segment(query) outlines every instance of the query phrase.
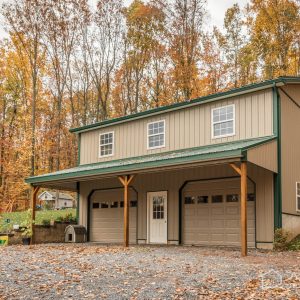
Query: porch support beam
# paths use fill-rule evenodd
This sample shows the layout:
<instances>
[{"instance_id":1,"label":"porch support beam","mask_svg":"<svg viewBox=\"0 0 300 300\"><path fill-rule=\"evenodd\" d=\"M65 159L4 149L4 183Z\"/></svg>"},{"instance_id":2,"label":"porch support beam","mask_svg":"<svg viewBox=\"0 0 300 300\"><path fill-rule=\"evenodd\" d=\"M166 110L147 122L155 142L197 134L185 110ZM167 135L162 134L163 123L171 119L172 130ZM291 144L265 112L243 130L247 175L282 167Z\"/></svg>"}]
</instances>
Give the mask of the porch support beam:
<instances>
[{"instance_id":1,"label":"porch support beam","mask_svg":"<svg viewBox=\"0 0 300 300\"><path fill-rule=\"evenodd\" d=\"M243 256L247 256L247 163L245 162L241 162L241 164L240 168L233 163L229 164L241 177L241 214L240 218L241 230L241 255Z\"/></svg>"},{"instance_id":2,"label":"porch support beam","mask_svg":"<svg viewBox=\"0 0 300 300\"><path fill-rule=\"evenodd\" d=\"M35 242L35 230L34 230L36 215L36 209L37 195L38 191L39 193L40 187L37 186L32 188L31 208L31 218L32 216L31 223L31 229L32 233L31 240L31 244L34 244Z\"/></svg>"},{"instance_id":3,"label":"porch support beam","mask_svg":"<svg viewBox=\"0 0 300 300\"><path fill-rule=\"evenodd\" d=\"M127 175L123 176L118 176L118 177L124 188L124 246L127 247L129 246L129 210L128 191L128 187L134 177L134 175Z\"/></svg>"}]
</instances>

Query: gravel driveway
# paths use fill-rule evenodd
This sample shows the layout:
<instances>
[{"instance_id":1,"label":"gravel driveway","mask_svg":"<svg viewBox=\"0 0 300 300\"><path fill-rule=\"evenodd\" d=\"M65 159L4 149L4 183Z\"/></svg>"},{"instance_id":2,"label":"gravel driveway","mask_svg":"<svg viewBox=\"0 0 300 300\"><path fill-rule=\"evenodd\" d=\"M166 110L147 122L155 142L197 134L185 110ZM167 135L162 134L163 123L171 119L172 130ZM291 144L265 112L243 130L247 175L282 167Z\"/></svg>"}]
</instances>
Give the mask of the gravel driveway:
<instances>
[{"instance_id":1,"label":"gravel driveway","mask_svg":"<svg viewBox=\"0 0 300 300\"><path fill-rule=\"evenodd\" d=\"M282 253L250 251L248 258L241 258L239 251L227 249L217 249L193 247L160 247L138 246L125 249L119 246L102 246L90 244L81 245L57 244L30 246L12 246L0 248L0 299L150 299L270 299L300 299L300 272L299 268L300 252ZM263 282L261 276L270 271L264 278Z\"/></svg>"}]
</instances>

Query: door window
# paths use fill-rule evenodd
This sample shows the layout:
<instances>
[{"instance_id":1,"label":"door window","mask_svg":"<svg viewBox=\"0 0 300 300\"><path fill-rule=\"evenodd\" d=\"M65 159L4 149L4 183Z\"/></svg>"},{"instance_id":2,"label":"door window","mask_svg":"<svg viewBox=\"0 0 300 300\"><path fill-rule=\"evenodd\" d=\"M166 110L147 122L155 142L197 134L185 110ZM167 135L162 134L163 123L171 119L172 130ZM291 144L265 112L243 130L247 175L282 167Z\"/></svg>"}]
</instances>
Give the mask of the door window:
<instances>
[{"instance_id":1,"label":"door window","mask_svg":"<svg viewBox=\"0 0 300 300\"><path fill-rule=\"evenodd\" d=\"M153 219L164 219L164 198L161 196L157 196L153 197Z\"/></svg>"}]
</instances>

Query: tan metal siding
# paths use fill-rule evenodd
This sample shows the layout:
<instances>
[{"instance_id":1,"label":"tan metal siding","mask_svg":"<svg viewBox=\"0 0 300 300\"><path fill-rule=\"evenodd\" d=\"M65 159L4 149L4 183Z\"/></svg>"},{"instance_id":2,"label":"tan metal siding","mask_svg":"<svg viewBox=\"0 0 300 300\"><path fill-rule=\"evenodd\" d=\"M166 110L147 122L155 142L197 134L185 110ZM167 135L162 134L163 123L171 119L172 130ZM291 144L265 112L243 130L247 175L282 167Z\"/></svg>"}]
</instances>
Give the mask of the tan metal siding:
<instances>
[{"instance_id":1,"label":"tan metal siding","mask_svg":"<svg viewBox=\"0 0 300 300\"><path fill-rule=\"evenodd\" d=\"M277 162L277 142L278 141L274 140L270 142L269 143L258 146L247 151L247 161L251 162L255 164L271 171L277 173L278 169Z\"/></svg>"},{"instance_id":2,"label":"tan metal siding","mask_svg":"<svg viewBox=\"0 0 300 300\"><path fill-rule=\"evenodd\" d=\"M233 171L229 165L218 166L208 166L190 169L139 175L133 180L132 184L138 192L138 240L147 240L147 192L168 190L168 241L178 241L179 235L179 189L185 181L190 180L208 179L215 178L220 178L238 175ZM249 177L256 182L256 229L257 241L264 242L273 242L274 217L273 196L273 173L253 165L249 163ZM80 218L80 224L87 225L87 197L92 189L101 188L121 187L117 177L113 179L106 179L81 183Z\"/></svg>"},{"instance_id":3,"label":"tan metal siding","mask_svg":"<svg viewBox=\"0 0 300 300\"><path fill-rule=\"evenodd\" d=\"M280 91L281 103L281 154L282 176L282 209L283 213L287 213L300 215L300 213L296 211L296 181L300 181L300 110L284 93ZM289 85L281 87L300 105L300 85Z\"/></svg>"},{"instance_id":4,"label":"tan metal siding","mask_svg":"<svg viewBox=\"0 0 300 300\"><path fill-rule=\"evenodd\" d=\"M227 142L256 137L268 136L273 134L272 95L271 89L259 92L195 106L163 114L108 127L91 131L85 132L81 134L81 164L85 164L137 156L194 147ZM212 139L211 134L211 109L229 104L235 104L236 124L236 132L235 136L222 138ZM153 150L147 150L147 123L160 120L166 120L166 147ZM99 158L99 134L113 130L115 134L115 149L113 157Z\"/></svg>"},{"instance_id":5,"label":"tan metal siding","mask_svg":"<svg viewBox=\"0 0 300 300\"><path fill-rule=\"evenodd\" d=\"M249 165L249 177L256 182L256 186L256 224L256 241L262 243L269 243L273 242L274 222L274 192L273 177L273 173L269 171L253 165Z\"/></svg>"}]
</instances>

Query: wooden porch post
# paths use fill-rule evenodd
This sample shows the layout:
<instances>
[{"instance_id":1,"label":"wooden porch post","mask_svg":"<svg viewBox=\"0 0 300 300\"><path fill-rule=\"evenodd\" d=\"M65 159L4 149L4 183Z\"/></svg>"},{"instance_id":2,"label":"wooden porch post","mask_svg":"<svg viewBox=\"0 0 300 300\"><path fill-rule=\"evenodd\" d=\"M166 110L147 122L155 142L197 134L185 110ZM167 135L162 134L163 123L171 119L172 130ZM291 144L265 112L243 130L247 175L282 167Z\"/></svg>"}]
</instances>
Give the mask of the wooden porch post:
<instances>
[{"instance_id":1,"label":"wooden porch post","mask_svg":"<svg viewBox=\"0 0 300 300\"><path fill-rule=\"evenodd\" d=\"M126 175L124 176L120 176L118 177L124 188L124 246L127 247L129 246L129 210L128 191L128 187L130 183L134 177L134 175Z\"/></svg>"},{"instance_id":2,"label":"wooden porch post","mask_svg":"<svg viewBox=\"0 0 300 300\"><path fill-rule=\"evenodd\" d=\"M31 229L32 231L31 244L34 244L35 240L35 229L34 231L36 212L36 206L37 194L40 189L40 187L33 187L32 192L31 206L32 212Z\"/></svg>"},{"instance_id":3,"label":"wooden porch post","mask_svg":"<svg viewBox=\"0 0 300 300\"><path fill-rule=\"evenodd\" d=\"M238 167L233 163L229 164L241 177L241 214L240 218L241 230L241 255L243 256L247 256L247 163L245 162L241 162L241 164L240 168Z\"/></svg>"}]
</instances>

